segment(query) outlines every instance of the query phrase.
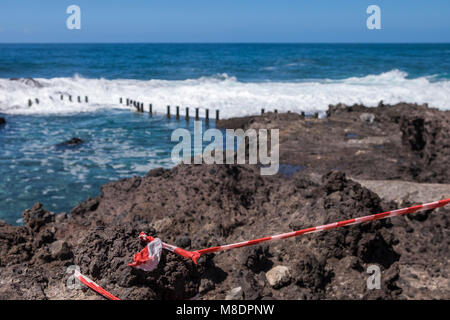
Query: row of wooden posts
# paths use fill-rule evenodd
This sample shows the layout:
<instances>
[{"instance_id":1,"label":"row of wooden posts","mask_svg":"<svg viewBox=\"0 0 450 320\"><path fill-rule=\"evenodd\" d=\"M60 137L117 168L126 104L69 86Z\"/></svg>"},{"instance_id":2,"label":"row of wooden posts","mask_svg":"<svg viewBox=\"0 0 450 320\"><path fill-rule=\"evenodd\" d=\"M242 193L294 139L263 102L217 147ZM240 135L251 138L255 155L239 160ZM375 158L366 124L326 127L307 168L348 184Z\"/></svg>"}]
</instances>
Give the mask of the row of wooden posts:
<instances>
[{"instance_id":1,"label":"row of wooden posts","mask_svg":"<svg viewBox=\"0 0 450 320\"><path fill-rule=\"evenodd\" d=\"M138 112L144 112L144 103L140 102L127 98L126 99L126 106L134 106ZM176 119L179 120L180 118L180 107L176 105ZM185 109L185 117L186 121L189 121L189 109L187 106ZM209 109L205 109L205 118L206 122L209 122ZM195 108L195 120L199 120L199 108ZM167 118L169 119L171 118L170 105L167 105ZM153 114L153 110L151 102L149 105L149 113L151 117ZM90 102L88 96L84 96L84 102L86 103ZM219 119L219 110L216 110L216 121L220 120ZM78 103L82 103L82 97L78 95L77 99ZM33 103L32 99L28 99L28 105L31 107ZM68 95L69 102L72 102L72 95ZM314 118L318 118L319 114L314 112ZM62 93L59 98L64 101L64 96ZM39 99L35 98L35 103L39 105ZM261 109L261 115L265 114L265 109ZM305 112L301 112L301 115L304 119L305 115ZM120 104L123 104L123 99L121 96L120 100ZM278 113L278 109L274 109L274 113Z\"/></svg>"},{"instance_id":2,"label":"row of wooden posts","mask_svg":"<svg viewBox=\"0 0 450 320\"><path fill-rule=\"evenodd\" d=\"M125 99L126 106L131 106L135 107L138 112L144 112L144 104L143 102L139 102L128 98ZM189 109L187 106L185 109L185 120L189 122L190 116ZM171 113L171 109L170 105L167 105L167 111L166 116L169 120L170 119L172 115ZM180 118L180 107L176 105L176 111L175 116L178 121ZM205 109L205 122L209 122L210 117L209 114L209 109ZM199 112L200 108L195 108L195 120L199 120L200 119ZM153 107L151 103L149 105L149 112L150 116L153 116ZM216 116L215 118L217 122L219 119L219 110L216 110ZM120 97L120 104L124 104L124 99Z\"/></svg>"},{"instance_id":3,"label":"row of wooden posts","mask_svg":"<svg viewBox=\"0 0 450 320\"><path fill-rule=\"evenodd\" d=\"M135 107L138 112L144 112L144 103L140 102L127 98L125 100L126 106L131 106ZM176 112L175 116L178 121L180 118L180 107L176 105ZM169 120L171 117L171 108L169 104L167 107L167 111L166 115ZM187 106L185 109L185 117L186 121L189 121L189 109ZM206 122L209 122L209 109L205 109L205 118ZM199 120L199 108L195 108L195 120ZM151 117L153 114L153 110L151 102L149 105L149 113ZM216 121L220 120L219 119L219 110L216 110ZM120 97L120 104L124 104L124 99ZM319 114L314 112L314 118L318 118ZM261 115L265 114L265 109L261 109ZM301 116L305 119L305 112L301 112ZM274 109L274 113L278 113L278 109ZM287 112L290 113L290 111Z\"/></svg>"},{"instance_id":4,"label":"row of wooden posts","mask_svg":"<svg viewBox=\"0 0 450 320\"><path fill-rule=\"evenodd\" d=\"M82 98L83 97L79 96L77 98L78 103L81 103L82 102ZM84 98L84 102L87 103L89 102L89 100L88 96L85 96ZM72 95L68 95L68 98L71 103L72 101ZM60 96L61 101L62 100L64 100L64 96L62 93Z\"/></svg>"},{"instance_id":5,"label":"row of wooden posts","mask_svg":"<svg viewBox=\"0 0 450 320\"><path fill-rule=\"evenodd\" d=\"M33 101L34 100L30 99L28 101L28 106L31 107L33 103ZM81 103L83 99L81 98L83 97L79 96L77 98L78 103ZM84 98L84 102L87 103L89 102L89 100L88 96L85 96ZM62 93L60 96L61 101L65 100L64 99L64 95ZM34 103L39 104L39 99L35 98L34 101ZM72 101L72 96L70 95L68 95L68 98L71 103Z\"/></svg>"}]
</instances>

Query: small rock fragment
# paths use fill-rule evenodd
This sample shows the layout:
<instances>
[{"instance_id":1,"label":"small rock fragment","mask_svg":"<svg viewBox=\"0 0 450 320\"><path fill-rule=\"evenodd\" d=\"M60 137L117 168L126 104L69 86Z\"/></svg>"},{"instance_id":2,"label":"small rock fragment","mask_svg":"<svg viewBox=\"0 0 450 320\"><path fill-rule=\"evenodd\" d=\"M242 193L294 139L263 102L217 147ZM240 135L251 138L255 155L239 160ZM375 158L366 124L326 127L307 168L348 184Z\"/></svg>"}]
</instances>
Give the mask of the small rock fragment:
<instances>
[{"instance_id":1,"label":"small rock fragment","mask_svg":"<svg viewBox=\"0 0 450 320\"><path fill-rule=\"evenodd\" d=\"M372 124L375 120L375 115L371 113L362 113L360 116L360 120L369 124Z\"/></svg>"},{"instance_id":2,"label":"small rock fragment","mask_svg":"<svg viewBox=\"0 0 450 320\"><path fill-rule=\"evenodd\" d=\"M291 276L289 268L285 266L277 266L269 270L266 274L266 278L269 283L273 288L277 289L282 287L290 283L291 279Z\"/></svg>"}]
</instances>

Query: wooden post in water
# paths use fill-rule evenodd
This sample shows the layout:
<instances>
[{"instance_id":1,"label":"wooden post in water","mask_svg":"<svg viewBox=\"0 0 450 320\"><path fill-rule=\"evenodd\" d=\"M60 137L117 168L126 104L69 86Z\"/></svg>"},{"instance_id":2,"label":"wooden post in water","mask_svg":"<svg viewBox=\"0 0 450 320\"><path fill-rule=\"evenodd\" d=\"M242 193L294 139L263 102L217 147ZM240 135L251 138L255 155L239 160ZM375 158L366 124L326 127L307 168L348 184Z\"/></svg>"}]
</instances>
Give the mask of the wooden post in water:
<instances>
[{"instance_id":1,"label":"wooden post in water","mask_svg":"<svg viewBox=\"0 0 450 320\"><path fill-rule=\"evenodd\" d=\"M220 110L216 109L216 122L219 121L219 111Z\"/></svg>"},{"instance_id":2,"label":"wooden post in water","mask_svg":"<svg viewBox=\"0 0 450 320\"><path fill-rule=\"evenodd\" d=\"M149 107L149 114L151 118L153 113L152 109L152 105L150 102Z\"/></svg>"},{"instance_id":3,"label":"wooden post in water","mask_svg":"<svg viewBox=\"0 0 450 320\"><path fill-rule=\"evenodd\" d=\"M89 101L88 96L85 96L85 103L88 103Z\"/></svg>"},{"instance_id":4,"label":"wooden post in water","mask_svg":"<svg viewBox=\"0 0 450 320\"><path fill-rule=\"evenodd\" d=\"M39 100L40 99L36 98L35 99L36 104L39 104Z\"/></svg>"},{"instance_id":5,"label":"wooden post in water","mask_svg":"<svg viewBox=\"0 0 450 320\"><path fill-rule=\"evenodd\" d=\"M195 120L198 121L199 119L199 108L196 108L195 111Z\"/></svg>"},{"instance_id":6,"label":"wooden post in water","mask_svg":"<svg viewBox=\"0 0 450 320\"><path fill-rule=\"evenodd\" d=\"M32 101L30 98L28 101L28 106L31 107L32 105Z\"/></svg>"},{"instance_id":7,"label":"wooden post in water","mask_svg":"<svg viewBox=\"0 0 450 320\"><path fill-rule=\"evenodd\" d=\"M170 105L167 105L167 117L169 120L171 115L170 114Z\"/></svg>"},{"instance_id":8,"label":"wooden post in water","mask_svg":"<svg viewBox=\"0 0 450 320\"><path fill-rule=\"evenodd\" d=\"M122 104L123 103L122 98L121 96L120 98L120 104Z\"/></svg>"},{"instance_id":9,"label":"wooden post in water","mask_svg":"<svg viewBox=\"0 0 450 320\"><path fill-rule=\"evenodd\" d=\"M129 106L130 102L130 100L128 97L126 100L126 106Z\"/></svg>"},{"instance_id":10,"label":"wooden post in water","mask_svg":"<svg viewBox=\"0 0 450 320\"><path fill-rule=\"evenodd\" d=\"M209 109L204 110L206 111L206 118L205 116L206 119L205 120L206 124L209 124Z\"/></svg>"},{"instance_id":11,"label":"wooden post in water","mask_svg":"<svg viewBox=\"0 0 450 320\"><path fill-rule=\"evenodd\" d=\"M69 95L69 101L72 102L72 97L73 96Z\"/></svg>"},{"instance_id":12,"label":"wooden post in water","mask_svg":"<svg viewBox=\"0 0 450 320\"><path fill-rule=\"evenodd\" d=\"M179 106L176 106L176 120L179 120L180 116L179 111Z\"/></svg>"},{"instance_id":13,"label":"wooden post in water","mask_svg":"<svg viewBox=\"0 0 450 320\"><path fill-rule=\"evenodd\" d=\"M262 116L265 112L265 109L263 107L261 110L261 114Z\"/></svg>"},{"instance_id":14,"label":"wooden post in water","mask_svg":"<svg viewBox=\"0 0 450 320\"><path fill-rule=\"evenodd\" d=\"M144 104L145 103L141 102L141 112L144 113Z\"/></svg>"},{"instance_id":15,"label":"wooden post in water","mask_svg":"<svg viewBox=\"0 0 450 320\"><path fill-rule=\"evenodd\" d=\"M77 98L79 103L81 103L81 97L79 95Z\"/></svg>"},{"instance_id":16,"label":"wooden post in water","mask_svg":"<svg viewBox=\"0 0 450 320\"><path fill-rule=\"evenodd\" d=\"M189 121L189 109L190 108L186 107L186 111L185 114L186 112L185 119L188 123Z\"/></svg>"}]
</instances>

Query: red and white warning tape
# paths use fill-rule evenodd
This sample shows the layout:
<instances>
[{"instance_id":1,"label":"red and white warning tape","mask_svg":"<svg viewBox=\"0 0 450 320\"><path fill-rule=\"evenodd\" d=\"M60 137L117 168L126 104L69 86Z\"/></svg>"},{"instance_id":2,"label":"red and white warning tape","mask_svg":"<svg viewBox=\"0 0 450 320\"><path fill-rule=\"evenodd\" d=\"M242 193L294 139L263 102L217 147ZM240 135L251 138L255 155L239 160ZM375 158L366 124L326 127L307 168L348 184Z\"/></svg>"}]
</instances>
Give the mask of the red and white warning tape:
<instances>
[{"instance_id":1,"label":"red and white warning tape","mask_svg":"<svg viewBox=\"0 0 450 320\"><path fill-rule=\"evenodd\" d=\"M192 259L196 264L199 257L204 254L228 250L247 246L256 245L260 243L269 241L289 238L311 233L334 229L349 225L352 225L413 213L420 211L433 209L445 206L450 203L450 198L430 203L410 207L351 219L332 223L300 230L252 240L225 245L207 248L194 251L188 251L183 249L163 242L158 239L147 235L143 232L140 233L139 238L147 243L147 246L140 252L134 255L133 262L130 266L148 271L152 270L158 265L161 248L175 253L185 258ZM92 280L75 270L75 276L83 283L102 295L112 300L120 300L118 298L102 288Z\"/></svg>"},{"instance_id":2,"label":"red and white warning tape","mask_svg":"<svg viewBox=\"0 0 450 320\"><path fill-rule=\"evenodd\" d=\"M421 205L418 205L406 208L375 214L328 224L286 233L276 235L258 239L220 246L218 246L194 251L200 254L203 254L221 251L237 248L253 245L268 241L289 238L311 233L334 229L348 225L360 224L360 223L377 220L413 213L419 211L427 210L445 206L450 203L450 198L447 199Z\"/></svg>"},{"instance_id":3,"label":"red and white warning tape","mask_svg":"<svg viewBox=\"0 0 450 320\"><path fill-rule=\"evenodd\" d=\"M365 222L383 219L413 213L419 211L434 209L440 207L442 207L450 203L450 198L421 205L418 205L407 208L400 209L351 219L332 223L300 230L252 240L225 245L207 248L194 251L189 251L165 244L163 247L180 255L186 258L191 258L196 264L199 257L204 254L228 250L248 246L255 245L260 243L269 241L289 238L311 233L329 230L349 225L359 224ZM154 238L146 236L142 231L139 237L148 242Z\"/></svg>"},{"instance_id":4,"label":"red and white warning tape","mask_svg":"<svg viewBox=\"0 0 450 320\"><path fill-rule=\"evenodd\" d=\"M77 270L74 271L74 276L82 283L89 287L98 293L111 300L120 300L120 299L104 289L92 280L89 278L83 275Z\"/></svg>"}]
</instances>

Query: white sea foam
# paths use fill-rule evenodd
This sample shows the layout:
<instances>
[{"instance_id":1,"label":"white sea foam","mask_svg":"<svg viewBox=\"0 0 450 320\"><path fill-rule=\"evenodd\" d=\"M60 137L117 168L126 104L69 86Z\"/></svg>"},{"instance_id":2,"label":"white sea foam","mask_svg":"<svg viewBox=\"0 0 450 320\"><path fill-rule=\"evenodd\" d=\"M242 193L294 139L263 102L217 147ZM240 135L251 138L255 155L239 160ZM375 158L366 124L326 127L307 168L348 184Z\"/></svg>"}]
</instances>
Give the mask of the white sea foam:
<instances>
[{"instance_id":1,"label":"white sea foam","mask_svg":"<svg viewBox=\"0 0 450 320\"><path fill-rule=\"evenodd\" d=\"M341 80L315 80L296 82L273 81L269 82L242 82L225 74L213 77L203 77L198 79L178 80L151 80L147 81L123 79L119 80L87 79L77 76L69 78L35 79L43 86L39 88L29 81L12 81L8 79L0 79L0 113L13 114L65 114L75 112L90 112L105 108L128 108L119 104L119 97L134 99L145 103L145 109L148 110L148 104L152 102L154 111L165 113L167 105L174 106L180 105L183 115L185 107L215 110L219 109L221 118L258 114L263 107L267 111L275 110L313 113L327 110L328 105L341 102L347 104L361 103L370 106L376 106L381 99L386 103L397 103L402 101L414 103L427 103L432 107L446 110L450 109L450 80L433 81L432 77L407 78L407 74L397 69L377 75L370 75L363 77L354 77ZM27 101L38 97L40 102L29 107ZM59 100L61 94L72 95L72 102L65 96L63 101ZM77 96L83 96L82 104L77 102ZM89 103L84 103L84 96L89 96Z\"/></svg>"}]
</instances>

